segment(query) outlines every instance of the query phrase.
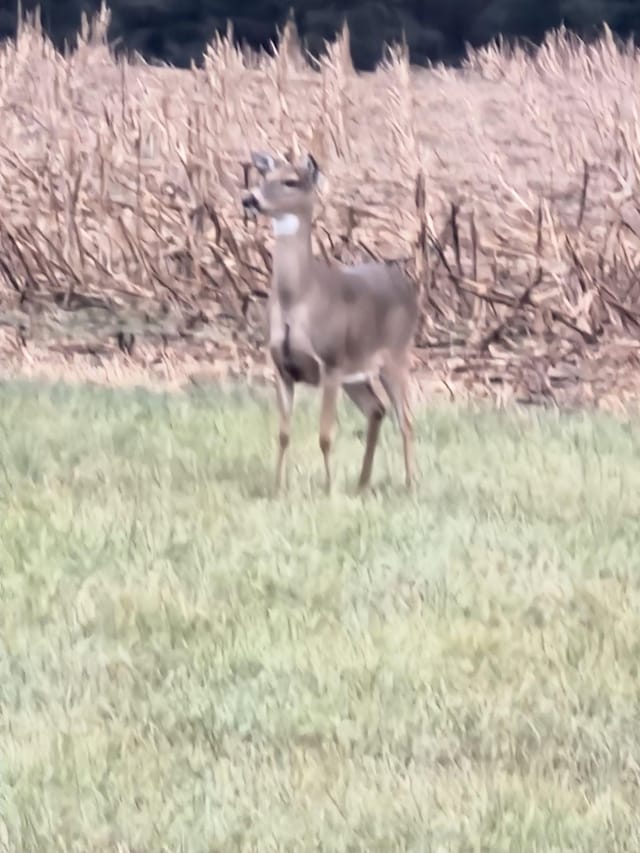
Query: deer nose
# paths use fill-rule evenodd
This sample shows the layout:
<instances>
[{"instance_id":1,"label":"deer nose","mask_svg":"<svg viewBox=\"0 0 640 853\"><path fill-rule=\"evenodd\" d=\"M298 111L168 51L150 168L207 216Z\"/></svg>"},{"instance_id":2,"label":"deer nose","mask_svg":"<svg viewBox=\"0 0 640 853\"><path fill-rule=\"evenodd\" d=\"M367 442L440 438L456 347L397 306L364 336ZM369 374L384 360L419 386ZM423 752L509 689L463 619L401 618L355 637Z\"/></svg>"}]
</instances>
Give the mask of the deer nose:
<instances>
[{"instance_id":1,"label":"deer nose","mask_svg":"<svg viewBox=\"0 0 640 853\"><path fill-rule=\"evenodd\" d=\"M244 209L248 211L260 211L261 207L258 198L252 192L248 192L243 195L242 200L242 204Z\"/></svg>"}]
</instances>

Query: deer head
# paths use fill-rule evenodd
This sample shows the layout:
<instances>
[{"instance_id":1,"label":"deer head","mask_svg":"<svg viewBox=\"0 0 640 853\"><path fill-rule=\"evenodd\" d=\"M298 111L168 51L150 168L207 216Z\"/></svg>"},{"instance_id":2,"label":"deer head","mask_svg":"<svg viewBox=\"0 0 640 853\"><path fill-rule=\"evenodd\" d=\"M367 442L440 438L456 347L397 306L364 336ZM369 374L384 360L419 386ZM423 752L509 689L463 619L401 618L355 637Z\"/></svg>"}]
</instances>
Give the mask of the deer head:
<instances>
[{"instance_id":1,"label":"deer head","mask_svg":"<svg viewBox=\"0 0 640 853\"><path fill-rule=\"evenodd\" d=\"M253 214L262 214L270 217L275 221L287 218L292 222L301 217L310 220L315 195L321 176L318 165L312 155L308 154L296 163L277 161L269 154L253 152L252 162L260 177L259 183L243 195L242 200L243 208Z\"/></svg>"}]
</instances>

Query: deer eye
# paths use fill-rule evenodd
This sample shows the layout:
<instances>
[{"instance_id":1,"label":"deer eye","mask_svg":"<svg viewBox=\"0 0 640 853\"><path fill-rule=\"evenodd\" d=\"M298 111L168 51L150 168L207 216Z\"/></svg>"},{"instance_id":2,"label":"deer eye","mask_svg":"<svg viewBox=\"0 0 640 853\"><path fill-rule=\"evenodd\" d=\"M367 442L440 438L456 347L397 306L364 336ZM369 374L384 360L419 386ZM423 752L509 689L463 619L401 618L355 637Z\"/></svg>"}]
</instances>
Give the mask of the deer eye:
<instances>
[{"instance_id":1,"label":"deer eye","mask_svg":"<svg viewBox=\"0 0 640 853\"><path fill-rule=\"evenodd\" d=\"M287 179L283 181L283 185L286 187L291 188L298 188L299 186L299 181L295 179Z\"/></svg>"}]
</instances>

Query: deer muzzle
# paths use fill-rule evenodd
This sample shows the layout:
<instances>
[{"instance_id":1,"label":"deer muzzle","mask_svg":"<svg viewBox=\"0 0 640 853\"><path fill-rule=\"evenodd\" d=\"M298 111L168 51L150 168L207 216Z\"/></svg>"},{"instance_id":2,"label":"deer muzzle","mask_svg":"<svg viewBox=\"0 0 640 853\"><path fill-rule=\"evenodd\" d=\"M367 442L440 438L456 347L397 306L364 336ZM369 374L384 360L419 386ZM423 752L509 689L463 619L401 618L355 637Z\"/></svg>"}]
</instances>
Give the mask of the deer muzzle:
<instances>
[{"instance_id":1,"label":"deer muzzle","mask_svg":"<svg viewBox=\"0 0 640 853\"><path fill-rule=\"evenodd\" d=\"M243 194L242 200L243 210L254 215L262 211L260 200L254 192L249 191Z\"/></svg>"}]
</instances>

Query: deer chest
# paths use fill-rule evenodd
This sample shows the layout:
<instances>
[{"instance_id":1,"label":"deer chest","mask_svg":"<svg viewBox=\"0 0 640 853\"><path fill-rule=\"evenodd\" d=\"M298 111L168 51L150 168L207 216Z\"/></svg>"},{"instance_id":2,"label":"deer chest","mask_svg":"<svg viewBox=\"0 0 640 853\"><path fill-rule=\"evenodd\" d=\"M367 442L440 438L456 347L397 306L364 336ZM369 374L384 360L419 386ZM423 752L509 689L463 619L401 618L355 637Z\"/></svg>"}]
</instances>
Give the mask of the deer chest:
<instances>
[{"instance_id":1,"label":"deer chest","mask_svg":"<svg viewBox=\"0 0 640 853\"><path fill-rule=\"evenodd\" d=\"M276 368L283 377L291 381L317 386L320 382L323 371L322 361L315 351L303 312L291 311L283 312L279 306L274 306L270 313L270 353Z\"/></svg>"}]
</instances>

